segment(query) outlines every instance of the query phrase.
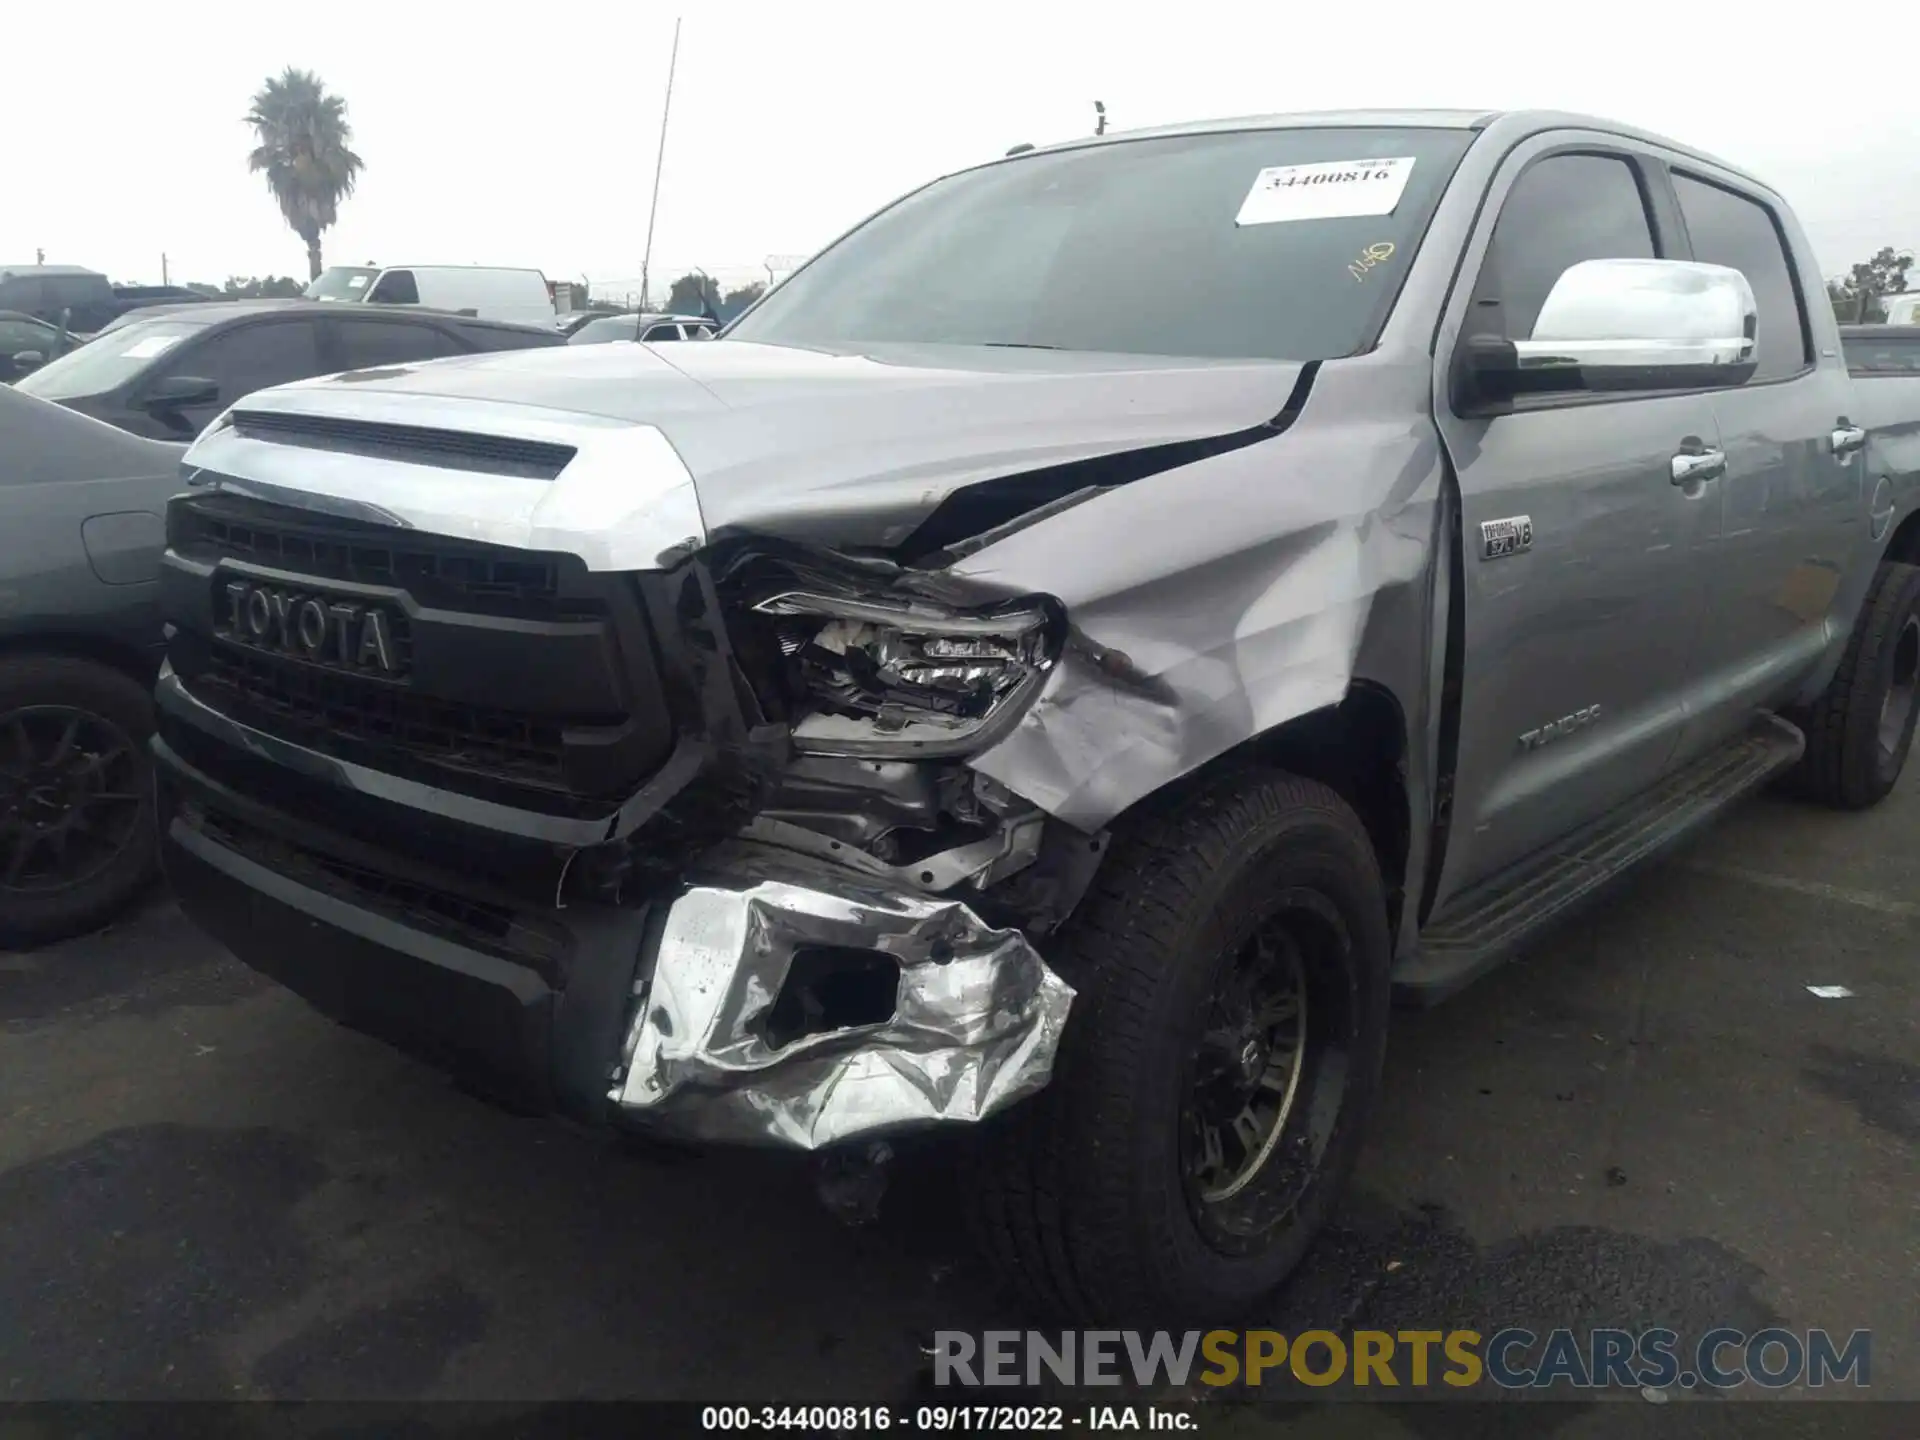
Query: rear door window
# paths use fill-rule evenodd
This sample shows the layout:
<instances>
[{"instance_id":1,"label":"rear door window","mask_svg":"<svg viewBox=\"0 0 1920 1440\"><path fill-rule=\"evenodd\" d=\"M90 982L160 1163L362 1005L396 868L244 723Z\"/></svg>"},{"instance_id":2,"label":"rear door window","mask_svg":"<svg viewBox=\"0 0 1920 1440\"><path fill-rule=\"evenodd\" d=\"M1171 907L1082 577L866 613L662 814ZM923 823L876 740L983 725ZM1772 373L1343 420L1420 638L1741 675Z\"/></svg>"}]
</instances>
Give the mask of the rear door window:
<instances>
[{"instance_id":1,"label":"rear door window","mask_svg":"<svg viewBox=\"0 0 1920 1440\"><path fill-rule=\"evenodd\" d=\"M648 329L642 339L648 342L676 340L682 339L678 325L670 324L656 324Z\"/></svg>"},{"instance_id":2,"label":"rear door window","mask_svg":"<svg viewBox=\"0 0 1920 1440\"><path fill-rule=\"evenodd\" d=\"M467 352L464 347L433 325L392 320L356 318L331 322L335 332L339 369L350 371L409 364Z\"/></svg>"},{"instance_id":3,"label":"rear door window","mask_svg":"<svg viewBox=\"0 0 1920 1440\"><path fill-rule=\"evenodd\" d=\"M1848 367L1857 374L1896 374L1911 375L1920 372L1920 330L1913 335L1843 336L1843 350Z\"/></svg>"},{"instance_id":4,"label":"rear door window","mask_svg":"<svg viewBox=\"0 0 1920 1440\"><path fill-rule=\"evenodd\" d=\"M1696 261L1735 268L1745 275L1755 295L1758 320L1756 384L1786 378L1812 365L1812 353L1806 318L1783 235L1772 212L1757 201L1716 184L1675 171L1672 178Z\"/></svg>"}]
</instances>

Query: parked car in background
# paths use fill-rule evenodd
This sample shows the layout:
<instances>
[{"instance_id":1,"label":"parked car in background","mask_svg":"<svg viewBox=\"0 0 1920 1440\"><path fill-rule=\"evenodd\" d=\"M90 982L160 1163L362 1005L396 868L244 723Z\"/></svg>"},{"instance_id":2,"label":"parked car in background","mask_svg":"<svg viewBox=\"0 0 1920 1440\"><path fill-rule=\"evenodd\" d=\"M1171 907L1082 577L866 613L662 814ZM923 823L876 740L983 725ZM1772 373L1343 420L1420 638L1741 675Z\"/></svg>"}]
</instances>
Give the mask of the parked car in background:
<instances>
[{"instance_id":1,"label":"parked car in background","mask_svg":"<svg viewBox=\"0 0 1920 1440\"><path fill-rule=\"evenodd\" d=\"M622 341L651 343L672 340L713 338L719 329L718 323L705 317L655 313L609 315L592 320L568 334L568 343L585 345Z\"/></svg>"},{"instance_id":2,"label":"parked car in background","mask_svg":"<svg viewBox=\"0 0 1920 1440\"><path fill-rule=\"evenodd\" d=\"M470 266L425 266L371 267L329 266L304 292L305 298L318 301L425 307L508 323L555 327L557 317L551 293L543 273L535 269Z\"/></svg>"},{"instance_id":3,"label":"parked car in background","mask_svg":"<svg viewBox=\"0 0 1920 1440\"><path fill-rule=\"evenodd\" d=\"M232 402L260 388L323 374L404 365L468 354L561 345L565 340L551 327L509 325L424 310L401 312L283 300L215 302L175 307L110 328L82 348L45 365L20 381L19 388L144 436L187 441Z\"/></svg>"},{"instance_id":4,"label":"parked car in background","mask_svg":"<svg viewBox=\"0 0 1920 1440\"><path fill-rule=\"evenodd\" d=\"M1850 371L1856 375L1901 374L1911 376L1920 372L1920 326L1910 325L1884 324L1880 325L1844 325L1840 327L1843 352Z\"/></svg>"},{"instance_id":5,"label":"parked car in background","mask_svg":"<svg viewBox=\"0 0 1920 1440\"><path fill-rule=\"evenodd\" d=\"M88 335L102 328L127 308L118 300L106 275L82 267L67 265L0 265L0 308L20 312L58 325L62 319L74 331Z\"/></svg>"},{"instance_id":6,"label":"parked car in background","mask_svg":"<svg viewBox=\"0 0 1920 1440\"><path fill-rule=\"evenodd\" d=\"M0 386L0 628L0 947L29 946L93 928L113 917L155 874L148 742L152 726L151 693L163 647L157 595L165 500L178 488L182 445L141 439L57 405Z\"/></svg>"},{"instance_id":7,"label":"parked car in background","mask_svg":"<svg viewBox=\"0 0 1920 1440\"><path fill-rule=\"evenodd\" d=\"M612 307L571 311L560 314L557 318L557 327L563 335L570 337L584 326L599 319L619 316L624 312Z\"/></svg>"},{"instance_id":8,"label":"parked car in background","mask_svg":"<svg viewBox=\"0 0 1920 1440\"><path fill-rule=\"evenodd\" d=\"M121 315L153 305L184 301L203 302L208 298L185 287L112 285L104 274L78 266L64 265L0 265L0 309L26 313L56 326L64 321L70 330L84 336L96 333Z\"/></svg>"},{"instance_id":9,"label":"parked car in background","mask_svg":"<svg viewBox=\"0 0 1920 1440\"><path fill-rule=\"evenodd\" d=\"M1894 326L1909 327L1920 325L1920 292L1903 292L1895 295L1883 297L1882 302L1886 312L1887 323Z\"/></svg>"},{"instance_id":10,"label":"parked car in background","mask_svg":"<svg viewBox=\"0 0 1920 1440\"><path fill-rule=\"evenodd\" d=\"M20 313L0 311L0 383L12 383L81 343L82 337L32 316Z\"/></svg>"}]
</instances>

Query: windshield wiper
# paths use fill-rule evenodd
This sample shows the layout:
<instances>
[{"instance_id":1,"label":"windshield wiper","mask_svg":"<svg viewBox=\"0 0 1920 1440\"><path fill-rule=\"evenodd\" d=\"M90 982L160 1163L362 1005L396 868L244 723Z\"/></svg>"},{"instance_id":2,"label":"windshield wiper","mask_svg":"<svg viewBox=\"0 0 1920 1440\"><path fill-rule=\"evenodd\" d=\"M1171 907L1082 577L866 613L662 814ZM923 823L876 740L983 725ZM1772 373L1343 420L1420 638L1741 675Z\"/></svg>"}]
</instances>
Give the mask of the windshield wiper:
<instances>
[{"instance_id":1,"label":"windshield wiper","mask_svg":"<svg viewBox=\"0 0 1920 1440\"><path fill-rule=\"evenodd\" d=\"M1046 350L1060 350L1061 346L1031 342L981 342L985 348L1022 348Z\"/></svg>"}]
</instances>

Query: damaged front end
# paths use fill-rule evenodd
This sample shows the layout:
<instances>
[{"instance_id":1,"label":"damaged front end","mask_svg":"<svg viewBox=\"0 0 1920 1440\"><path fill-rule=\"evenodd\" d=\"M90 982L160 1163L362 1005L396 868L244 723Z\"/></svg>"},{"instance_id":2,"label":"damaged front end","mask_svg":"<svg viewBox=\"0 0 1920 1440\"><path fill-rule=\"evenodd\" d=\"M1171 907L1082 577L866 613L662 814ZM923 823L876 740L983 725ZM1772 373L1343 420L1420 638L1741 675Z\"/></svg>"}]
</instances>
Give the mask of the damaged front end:
<instances>
[{"instance_id":1,"label":"damaged front end","mask_svg":"<svg viewBox=\"0 0 1920 1440\"><path fill-rule=\"evenodd\" d=\"M663 908L634 985L631 1016L610 1096L621 1122L697 1140L784 1145L811 1150L943 1123L980 1121L1046 1084L1073 995L1033 943L1069 914L1095 869L1105 837L1068 829L963 762L1005 735L1037 694L1068 638L1065 612L1049 596L995 596L934 573L764 543L711 557L740 676L759 715L780 722L792 747L787 763L738 837L695 858Z\"/></svg>"},{"instance_id":2,"label":"damaged front end","mask_svg":"<svg viewBox=\"0 0 1920 1440\"><path fill-rule=\"evenodd\" d=\"M917 895L764 848L737 847L712 863L667 910L651 972L642 982L611 1098L626 1118L660 1130L712 1141L783 1144L809 1150L946 1121L977 1122L1045 1084L1073 994L1019 931L988 927L962 900Z\"/></svg>"}]
</instances>

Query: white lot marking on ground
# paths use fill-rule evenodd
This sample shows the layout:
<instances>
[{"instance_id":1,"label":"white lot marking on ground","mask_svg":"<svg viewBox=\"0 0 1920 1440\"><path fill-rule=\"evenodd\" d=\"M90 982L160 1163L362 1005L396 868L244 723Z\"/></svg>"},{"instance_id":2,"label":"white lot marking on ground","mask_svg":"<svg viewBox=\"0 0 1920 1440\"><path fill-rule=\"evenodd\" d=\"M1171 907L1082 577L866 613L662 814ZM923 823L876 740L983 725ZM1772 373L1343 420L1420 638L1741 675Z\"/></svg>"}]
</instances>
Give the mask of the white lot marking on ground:
<instances>
[{"instance_id":1,"label":"white lot marking on ground","mask_svg":"<svg viewBox=\"0 0 1920 1440\"><path fill-rule=\"evenodd\" d=\"M1817 998L1828 999L1851 998L1855 992L1843 985L1809 985L1805 987L1809 993Z\"/></svg>"},{"instance_id":2,"label":"white lot marking on ground","mask_svg":"<svg viewBox=\"0 0 1920 1440\"><path fill-rule=\"evenodd\" d=\"M1920 904L1862 891L1732 866L1702 861L1682 861L1679 868L1702 874L1800 894L1903 918L1920 917Z\"/></svg>"}]
</instances>

